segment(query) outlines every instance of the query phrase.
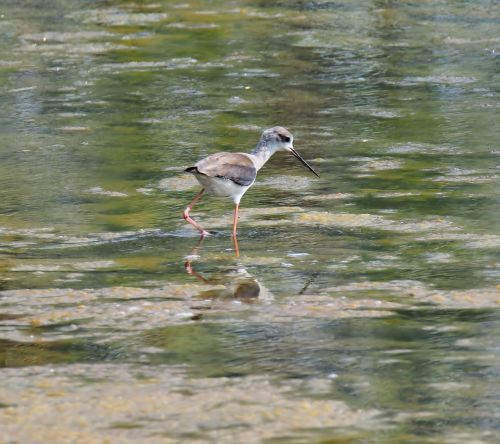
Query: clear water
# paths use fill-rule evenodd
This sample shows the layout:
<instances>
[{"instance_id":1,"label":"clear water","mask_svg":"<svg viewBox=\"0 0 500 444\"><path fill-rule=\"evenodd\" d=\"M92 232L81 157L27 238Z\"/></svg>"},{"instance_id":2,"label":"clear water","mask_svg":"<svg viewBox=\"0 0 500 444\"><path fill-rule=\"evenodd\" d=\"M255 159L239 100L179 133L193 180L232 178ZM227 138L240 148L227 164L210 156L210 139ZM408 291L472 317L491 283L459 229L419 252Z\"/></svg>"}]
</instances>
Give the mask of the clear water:
<instances>
[{"instance_id":1,"label":"clear water","mask_svg":"<svg viewBox=\"0 0 500 444\"><path fill-rule=\"evenodd\" d=\"M45 3L6 1L0 3L0 131L0 425L1 442L145 442L492 443L500 440L500 360L498 352L500 285L500 203L499 89L500 7L496 1L260 1L155 2L52 0ZM242 199L239 232L240 258L235 257L230 237L232 202L208 196L193 211L193 216L216 234L199 245L197 233L182 220L182 210L200 188L182 169L215 151L248 151L256 144L261 130L279 123L295 134L295 146L322 176L318 180L287 154L277 154L259 173L257 182Z\"/></svg>"}]
</instances>

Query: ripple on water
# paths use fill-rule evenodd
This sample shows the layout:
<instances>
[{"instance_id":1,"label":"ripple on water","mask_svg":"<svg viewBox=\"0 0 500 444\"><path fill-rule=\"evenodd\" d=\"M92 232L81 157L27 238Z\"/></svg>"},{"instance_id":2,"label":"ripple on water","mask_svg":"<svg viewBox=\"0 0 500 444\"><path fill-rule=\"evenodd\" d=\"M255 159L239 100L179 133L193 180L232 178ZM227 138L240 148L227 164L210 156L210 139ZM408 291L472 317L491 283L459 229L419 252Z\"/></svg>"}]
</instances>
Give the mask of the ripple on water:
<instances>
[{"instance_id":1,"label":"ripple on water","mask_svg":"<svg viewBox=\"0 0 500 444\"><path fill-rule=\"evenodd\" d=\"M498 308L500 305L500 286L474 289L446 291L432 288L419 281L405 280L395 280L393 281L371 281L355 282L348 284L329 288L327 291L331 293L352 294L358 294L363 291L369 294L374 292L382 292L385 294L392 294L400 298L410 298L417 303L425 303L450 308Z\"/></svg>"},{"instance_id":2,"label":"ripple on water","mask_svg":"<svg viewBox=\"0 0 500 444\"><path fill-rule=\"evenodd\" d=\"M383 82L392 85L404 86L405 87L410 86L414 86L428 83L432 84L445 85L465 85L477 82L476 78L468 76L460 76L448 74L440 74L442 75L422 76L410 76L406 77L401 80L387 80Z\"/></svg>"},{"instance_id":3,"label":"ripple on water","mask_svg":"<svg viewBox=\"0 0 500 444\"><path fill-rule=\"evenodd\" d=\"M22 45L18 49L23 52L33 53L53 58L60 57L65 60L68 59L80 59L82 55L91 54L98 54L116 50L124 49L124 45L115 42L103 41L97 41L97 37L92 37L94 33L83 33L80 39L78 35L63 41L65 35L70 33L60 33L60 34L49 36L55 39L51 41L44 39L43 35L32 34L28 34L26 39L22 40ZM41 38L41 41L33 40L36 38ZM60 71L59 67L55 70ZM50 67L46 69L55 69Z\"/></svg>"},{"instance_id":4,"label":"ripple on water","mask_svg":"<svg viewBox=\"0 0 500 444\"><path fill-rule=\"evenodd\" d=\"M269 186L283 191L298 190L296 191L303 190L309 188L314 181L314 179L311 179L305 176L296 176L282 175L280 176L275 176L267 178L263 180L257 180L254 186Z\"/></svg>"},{"instance_id":5,"label":"ripple on water","mask_svg":"<svg viewBox=\"0 0 500 444\"><path fill-rule=\"evenodd\" d=\"M365 172L378 171L398 169L401 169L403 165L402 161L394 159L373 158L365 162L358 164L354 167L352 169L356 171Z\"/></svg>"},{"instance_id":6,"label":"ripple on water","mask_svg":"<svg viewBox=\"0 0 500 444\"><path fill-rule=\"evenodd\" d=\"M88 193L101 196L112 197L128 197L128 194L121 192L115 191L105 190L101 187L93 187L86 190L84 191Z\"/></svg>"},{"instance_id":7,"label":"ripple on water","mask_svg":"<svg viewBox=\"0 0 500 444\"><path fill-rule=\"evenodd\" d=\"M345 34L327 32L314 30L309 30L303 31L290 32L289 35L297 37L297 40L293 42L293 46L308 48L331 49L337 49L342 50L350 44L354 46L357 46L367 42L366 37L359 36L358 38Z\"/></svg>"},{"instance_id":8,"label":"ripple on water","mask_svg":"<svg viewBox=\"0 0 500 444\"><path fill-rule=\"evenodd\" d=\"M421 154L446 154L451 155L464 154L463 150L456 147L445 145L438 145L422 143L412 142L406 143L401 143L390 146L385 151L392 154L412 154L416 153Z\"/></svg>"},{"instance_id":9,"label":"ripple on water","mask_svg":"<svg viewBox=\"0 0 500 444\"><path fill-rule=\"evenodd\" d=\"M425 260L429 263L449 263L455 261L456 259L454 255L450 253L432 252L428 252L430 253L425 253L424 256Z\"/></svg>"},{"instance_id":10,"label":"ripple on water","mask_svg":"<svg viewBox=\"0 0 500 444\"><path fill-rule=\"evenodd\" d=\"M429 242L430 241L460 241L465 248L480 249L493 249L500 248L500 236L492 234L462 233L456 233L458 232L450 233L445 231L438 233L428 233L415 239L417 241Z\"/></svg>"},{"instance_id":11,"label":"ripple on water","mask_svg":"<svg viewBox=\"0 0 500 444\"><path fill-rule=\"evenodd\" d=\"M113 267L117 266L117 263L111 260L95 260L97 261L74 262L66 262L50 264L42 264L36 263L32 264L28 263L24 263L14 266L10 271L19 272L50 272L74 270L83 271L90 271Z\"/></svg>"},{"instance_id":12,"label":"ripple on water","mask_svg":"<svg viewBox=\"0 0 500 444\"><path fill-rule=\"evenodd\" d=\"M229 77L253 78L263 77L264 78L273 78L281 76L279 73L272 72L272 71L260 68L247 68L237 72L230 72L225 75Z\"/></svg>"},{"instance_id":13,"label":"ripple on water","mask_svg":"<svg viewBox=\"0 0 500 444\"><path fill-rule=\"evenodd\" d=\"M336 200L347 200L355 198L355 195L351 193L344 193L338 192L340 193L320 194L309 195L302 198L305 200L319 201Z\"/></svg>"},{"instance_id":14,"label":"ripple on water","mask_svg":"<svg viewBox=\"0 0 500 444\"><path fill-rule=\"evenodd\" d=\"M75 12L69 15L70 18L74 18L86 24L100 24L112 26L130 26L145 25L168 19L168 13L144 12L132 12L116 8L110 8L108 9L93 9Z\"/></svg>"},{"instance_id":15,"label":"ripple on water","mask_svg":"<svg viewBox=\"0 0 500 444\"><path fill-rule=\"evenodd\" d=\"M89 130L89 127L83 126L77 126L67 125L65 126L57 127L58 132L59 131L68 132L85 132Z\"/></svg>"},{"instance_id":16,"label":"ripple on water","mask_svg":"<svg viewBox=\"0 0 500 444\"><path fill-rule=\"evenodd\" d=\"M446 182L461 183L474 184L491 183L500 181L500 176L497 169L479 170L460 168L450 168L445 173L445 174L434 178L431 180L438 182Z\"/></svg>"},{"instance_id":17,"label":"ripple on water","mask_svg":"<svg viewBox=\"0 0 500 444\"><path fill-rule=\"evenodd\" d=\"M184 175L175 176L163 179L158 182L157 187L162 191L184 191L192 189L199 185L195 178L190 174L182 174Z\"/></svg>"},{"instance_id":18,"label":"ripple on water","mask_svg":"<svg viewBox=\"0 0 500 444\"><path fill-rule=\"evenodd\" d=\"M386 230L400 232L414 232L437 231L460 231L461 229L450 221L440 218L417 221L404 221L406 220L397 221L389 219L382 215L347 213L337 213L312 211L300 214L295 217L295 223L316 225L335 226L347 228L366 228Z\"/></svg>"},{"instance_id":19,"label":"ripple on water","mask_svg":"<svg viewBox=\"0 0 500 444\"><path fill-rule=\"evenodd\" d=\"M489 37L475 38L471 38L455 37L447 36L444 38L444 42L453 45L481 45L495 43L500 44L500 37Z\"/></svg>"},{"instance_id":20,"label":"ripple on water","mask_svg":"<svg viewBox=\"0 0 500 444\"><path fill-rule=\"evenodd\" d=\"M64 59L76 59L85 54L98 54L110 51L123 49L123 45L109 41L115 35L105 31L87 31L61 32L51 31L53 32L35 33L27 33L20 36L21 45L18 49L23 52L30 52L52 57L64 57Z\"/></svg>"},{"instance_id":21,"label":"ripple on water","mask_svg":"<svg viewBox=\"0 0 500 444\"><path fill-rule=\"evenodd\" d=\"M116 36L115 34L105 31L84 31L64 32L60 32L50 31L52 32L36 33L30 33L22 34L19 39L39 43L62 43L75 42L80 43L83 41L108 39Z\"/></svg>"},{"instance_id":22,"label":"ripple on water","mask_svg":"<svg viewBox=\"0 0 500 444\"><path fill-rule=\"evenodd\" d=\"M127 62L105 63L93 68L93 70L107 73L135 71L147 71L160 69L161 70L168 70L183 69L192 67L199 62L195 58L186 57L184 58L174 58L162 61L133 61Z\"/></svg>"},{"instance_id":23,"label":"ripple on water","mask_svg":"<svg viewBox=\"0 0 500 444\"><path fill-rule=\"evenodd\" d=\"M407 197L413 197L420 196L423 194L420 192L389 192L383 191L385 192L376 192L372 194L374 197L379 198L387 199Z\"/></svg>"},{"instance_id":24,"label":"ripple on water","mask_svg":"<svg viewBox=\"0 0 500 444\"><path fill-rule=\"evenodd\" d=\"M17 238L21 238L23 242L27 242L48 248L65 248L104 244L112 242L125 242L147 237L158 237L165 236L170 234L163 232L159 229L144 229L113 232L108 232L88 233L84 236L77 236L58 232L54 227L42 227L40 228L18 229L0 228L0 235L5 236L13 236ZM4 242L5 245L14 247L19 240L16 240L12 242L8 241Z\"/></svg>"},{"instance_id":25,"label":"ripple on water","mask_svg":"<svg viewBox=\"0 0 500 444\"><path fill-rule=\"evenodd\" d=\"M235 124L233 125L229 125L230 128L233 128L244 131L249 131L254 132L261 131L262 129L260 126L251 124Z\"/></svg>"},{"instance_id":26,"label":"ripple on water","mask_svg":"<svg viewBox=\"0 0 500 444\"><path fill-rule=\"evenodd\" d=\"M176 22L174 23L170 23L166 26L169 28L180 29L218 29L220 26L214 23L192 23L180 22Z\"/></svg>"},{"instance_id":27,"label":"ripple on water","mask_svg":"<svg viewBox=\"0 0 500 444\"><path fill-rule=\"evenodd\" d=\"M376 108L355 108L338 106L333 108L325 108L318 112L319 115L355 115L368 116L375 117L383 119L393 119L401 117L400 113L396 111L388 109Z\"/></svg>"}]
</instances>

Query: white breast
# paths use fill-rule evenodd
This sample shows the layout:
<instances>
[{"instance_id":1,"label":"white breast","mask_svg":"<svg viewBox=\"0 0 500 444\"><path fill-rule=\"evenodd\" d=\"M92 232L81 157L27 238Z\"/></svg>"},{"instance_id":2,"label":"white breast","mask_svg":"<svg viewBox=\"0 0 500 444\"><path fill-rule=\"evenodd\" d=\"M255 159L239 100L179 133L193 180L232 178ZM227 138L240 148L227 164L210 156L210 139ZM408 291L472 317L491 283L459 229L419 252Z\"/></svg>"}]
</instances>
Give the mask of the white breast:
<instances>
[{"instance_id":1,"label":"white breast","mask_svg":"<svg viewBox=\"0 0 500 444\"><path fill-rule=\"evenodd\" d=\"M195 176L198 181L207 191L212 193L218 196L226 197L230 197L233 199L234 203L238 204L241 198L244 194L250 187L253 183L247 186L242 186L238 185L229 179L224 179L216 177L210 177L203 175L199 174L195 174Z\"/></svg>"}]
</instances>

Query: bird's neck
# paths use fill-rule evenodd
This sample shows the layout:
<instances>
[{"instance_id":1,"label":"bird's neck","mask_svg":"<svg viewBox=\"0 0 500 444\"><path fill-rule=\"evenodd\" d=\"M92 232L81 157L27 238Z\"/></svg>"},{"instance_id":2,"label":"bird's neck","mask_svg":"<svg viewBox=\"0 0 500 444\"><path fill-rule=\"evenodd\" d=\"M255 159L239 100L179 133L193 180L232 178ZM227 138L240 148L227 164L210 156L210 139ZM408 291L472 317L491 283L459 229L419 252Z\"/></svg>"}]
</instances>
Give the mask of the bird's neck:
<instances>
[{"instance_id":1,"label":"bird's neck","mask_svg":"<svg viewBox=\"0 0 500 444\"><path fill-rule=\"evenodd\" d=\"M278 149L278 146L269 144L261 141L256 147L256 148L249 153L252 155L255 166L258 171Z\"/></svg>"}]
</instances>

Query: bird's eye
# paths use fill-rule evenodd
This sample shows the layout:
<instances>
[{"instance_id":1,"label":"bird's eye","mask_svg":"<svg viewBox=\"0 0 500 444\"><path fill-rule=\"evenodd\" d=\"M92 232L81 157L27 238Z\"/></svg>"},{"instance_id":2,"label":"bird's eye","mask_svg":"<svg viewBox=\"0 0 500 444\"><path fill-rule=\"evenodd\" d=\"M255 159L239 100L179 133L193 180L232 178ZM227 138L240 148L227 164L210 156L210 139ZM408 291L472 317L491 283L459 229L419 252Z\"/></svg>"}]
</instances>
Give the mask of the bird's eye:
<instances>
[{"instance_id":1,"label":"bird's eye","mask_svg":"<svg viewBox=\"0 0 500 444\"><path fill-rule=\"evenodd\" d=\"M279 135L280 138L282 142L288 142L286 143L290 142L290 137L282 135Z\"/></svg>"}]
</instances>

